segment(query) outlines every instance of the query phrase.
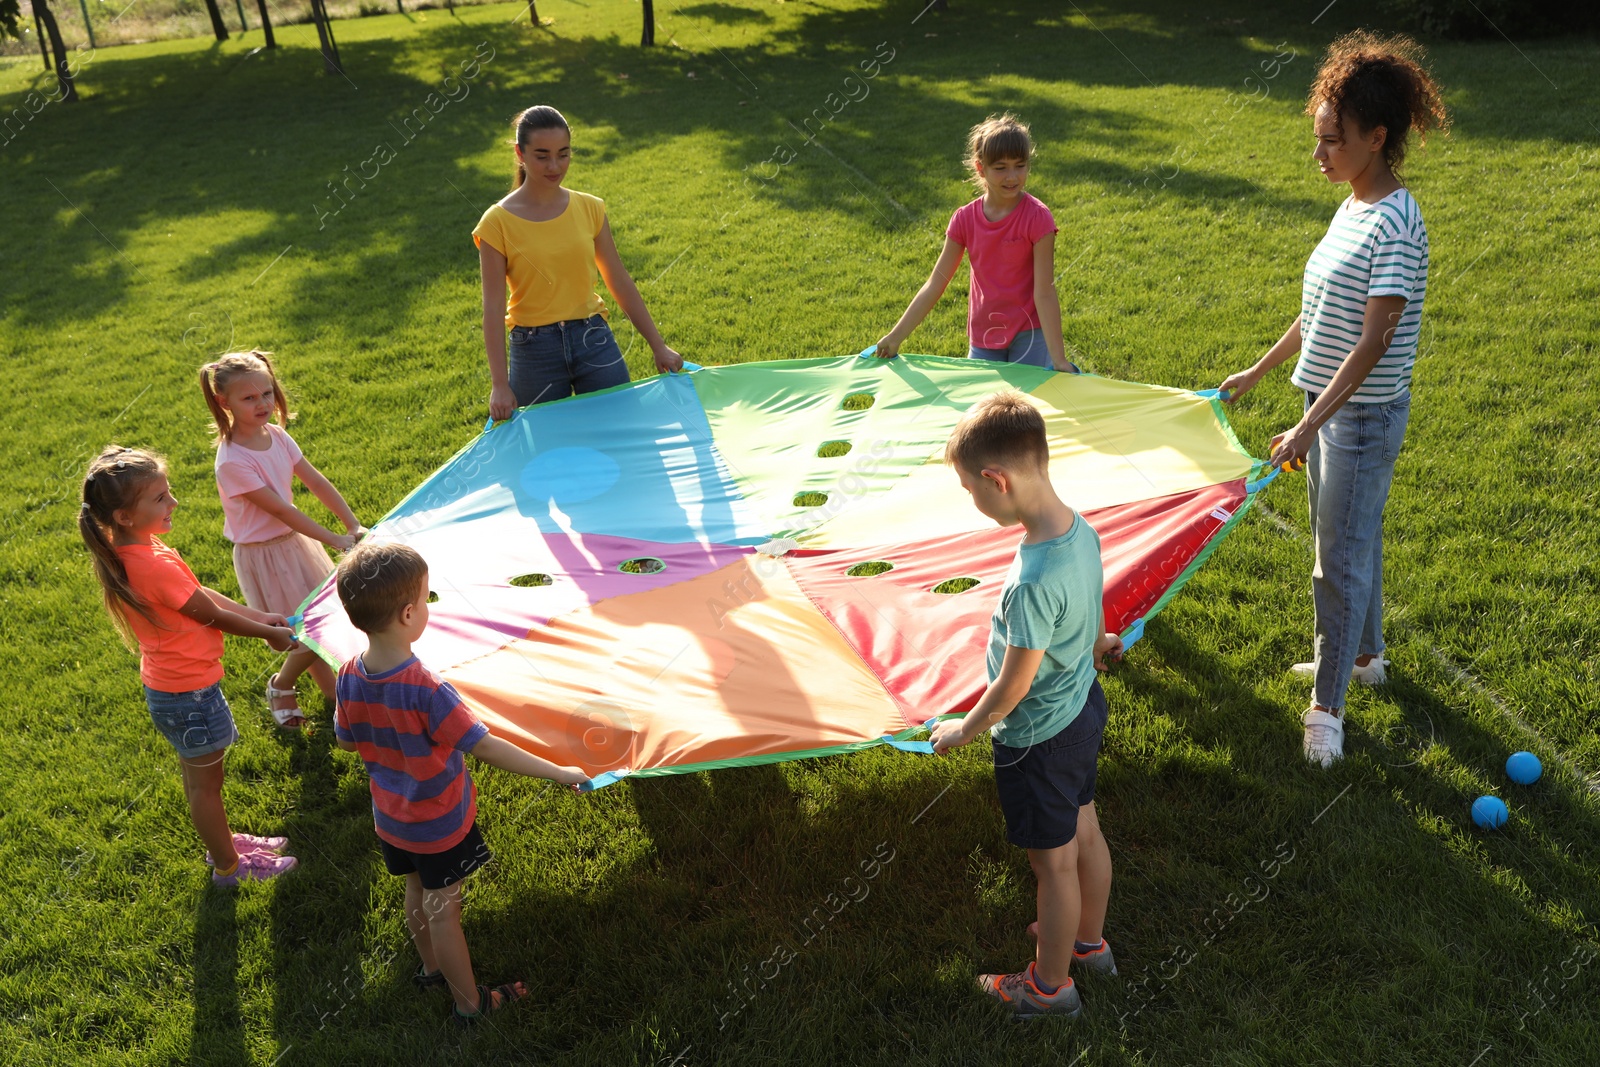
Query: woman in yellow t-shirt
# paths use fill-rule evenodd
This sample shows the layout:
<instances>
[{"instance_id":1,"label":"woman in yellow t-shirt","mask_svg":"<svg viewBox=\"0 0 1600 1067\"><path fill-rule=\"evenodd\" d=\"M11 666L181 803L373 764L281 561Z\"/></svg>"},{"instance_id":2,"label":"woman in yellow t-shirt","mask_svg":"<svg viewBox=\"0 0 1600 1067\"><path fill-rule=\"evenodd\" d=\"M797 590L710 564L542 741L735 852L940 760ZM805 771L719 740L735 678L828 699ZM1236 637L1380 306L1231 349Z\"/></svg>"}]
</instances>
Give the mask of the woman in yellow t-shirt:
<instances>
[{"instance_id":1,"label":"woman in yellow t-shirt","mask_svg":"<svg viewBox=\"0 0 1600 1067\"><path fill-rule=\"evenodd\" d=\"M594 289L597 270L615 301L651 347L657 369L663 373L680 371L683 358L664 342L616 249L602 199L562 187L570 161L570 127L556 108L543 105L527 108L514 119L516 173L512 192L485 212L472 233L480 253L483 299L483 331L492 382L490 413L495 420L509 418L515 408L623 384L629 380L628 370L606 319L606 305Z\"/></svg>"}]
</instances>

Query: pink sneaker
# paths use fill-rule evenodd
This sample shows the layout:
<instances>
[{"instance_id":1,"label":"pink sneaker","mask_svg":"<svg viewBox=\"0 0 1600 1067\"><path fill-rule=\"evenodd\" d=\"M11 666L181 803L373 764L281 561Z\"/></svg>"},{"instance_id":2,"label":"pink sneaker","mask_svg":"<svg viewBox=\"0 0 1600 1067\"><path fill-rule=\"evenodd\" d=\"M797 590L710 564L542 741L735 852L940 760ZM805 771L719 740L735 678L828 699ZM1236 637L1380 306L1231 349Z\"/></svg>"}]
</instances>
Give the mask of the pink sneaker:
<instances>
[{"instance_id":1,"label":"pink sneaker","mask_svg":"<svg viewBox=\"0 0 1600 1067\"><path fill-rule=\"evenodd\" d=\"M231 874L225 876L213 871L212 880L215 885L230 887L239 885L242 881L264 881L285 873L298 865L295 857L278 855L268 852L241 853L237 869Z\"/></svg>"},{"instance_id":2,"label":"pink sneaker","mask_svg":"<svg viewBox=\"0 0 1600 1067\"><path fill-rule=\"evenodd\" d=\"M242 858L243 854L256 852L281 853L288 843L288 838L281 836L260 836L237 832L232 834L232 842L236 851ZM209 865L216 865L209 849L205 854L205 862Z\"/></svg>"}]
</instances>

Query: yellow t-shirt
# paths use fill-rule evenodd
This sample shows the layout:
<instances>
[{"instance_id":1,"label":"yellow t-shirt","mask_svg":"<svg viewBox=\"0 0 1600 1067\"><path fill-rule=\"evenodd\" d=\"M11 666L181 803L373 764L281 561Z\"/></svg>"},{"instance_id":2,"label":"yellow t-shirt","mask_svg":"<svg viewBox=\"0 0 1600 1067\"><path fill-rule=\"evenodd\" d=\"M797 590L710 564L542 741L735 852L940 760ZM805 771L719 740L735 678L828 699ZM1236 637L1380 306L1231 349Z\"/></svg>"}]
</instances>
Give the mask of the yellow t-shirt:
<instances>
[{"instance_id":1,"label":"yellow t-shirt","mask_svg":"<svg viewBox=\"0 0 1600 1067\"><path fill-rule=\"evenodd\" d=\"M475 244L486 242L505 256L507 261L507 326L541 326L560 321L588 318L595 314L606 314L604 302L596 291L595 241L605 221L604 203L599 197L569 189L569 202L563 213L550 221L534 222L514 214L497 202L484 213L473 232Z\"/></svg>"}]
</instances>

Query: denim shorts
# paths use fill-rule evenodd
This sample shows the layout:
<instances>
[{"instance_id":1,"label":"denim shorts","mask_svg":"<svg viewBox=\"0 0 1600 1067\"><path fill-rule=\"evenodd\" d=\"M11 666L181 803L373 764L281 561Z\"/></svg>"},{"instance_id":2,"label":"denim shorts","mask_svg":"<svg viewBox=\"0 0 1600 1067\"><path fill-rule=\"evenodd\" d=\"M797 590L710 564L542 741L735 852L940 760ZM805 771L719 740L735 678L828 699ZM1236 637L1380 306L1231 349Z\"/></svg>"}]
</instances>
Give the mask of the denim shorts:
<instances>
[{"instance_id":1,"label":"denim shorts","mask_svg":"<svg viewBox=\"0 0 1600 1067\"><path fill-rule=\"evenodd\" d=\"M222 692L220 682L205 688L189 692L171 693L144 687L147 704L153 722L181 758L196 758L223 750L238 739L238 733L228 704Z\"/></svg>"},{"instance_id":2,"label":"denim shorts","mask_svg":"<svg viewBox=\"0 0 1600 1067\"><path fill-rule=\"evenodd\" d=\"M969 348L968 358L1023 364L1049 369L1053 366L1042 328L1017 332L1008 346L1001 348L983 348L972 344ZM1078 369L1075 364L1068 363L1075 373Z\"/></svg>"},{"instance_id":3,"label":"denim shorts","mask_svg":"<svg viewBox=\"0 0 1600 1067\"><path fill-rule=\"evenodd\" d=\"M508 378L519 408L624 384L630 380L625 360L604 317L597 314L585 320L567 320L539 326L515 326L511 329L508 350Z\"/></svg>"},{"instance_id":4,"label":"denim shorts","mask_svg":"<svg viewBox=\"0 0 1600 1067\"><path fill-rule=\"evenodd\" d=\"M1022 749L993 742L996 786L1007 827L1007 839L1016 846L1028 849L1051 849L1070 843L1076 836L1079 808L1094 801L1098 757L1109 712L1104 692L1096 678L1078 715L1054 736Z\"/></svg>"}]
</instances>

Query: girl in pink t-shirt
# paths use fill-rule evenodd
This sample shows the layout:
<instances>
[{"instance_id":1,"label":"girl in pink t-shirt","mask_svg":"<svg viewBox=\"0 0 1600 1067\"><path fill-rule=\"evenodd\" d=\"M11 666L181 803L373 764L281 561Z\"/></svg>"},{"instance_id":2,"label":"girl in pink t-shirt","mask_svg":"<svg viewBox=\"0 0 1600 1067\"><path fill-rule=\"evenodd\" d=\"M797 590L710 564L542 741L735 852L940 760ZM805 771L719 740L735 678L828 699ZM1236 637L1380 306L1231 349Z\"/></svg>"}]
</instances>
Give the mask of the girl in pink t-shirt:
<instances>
[{"instance_id":1,"label":"girl in pink t-shirt","mask_svg":"<svg viewBox=\"0 0 1600 1067\"><path fill-rule=\"evenodd\" d=\"M288 617L335 569L323 545L347 552L365 532L336 487L308 461L283 427L290 419L287 402L267 352L254 351L228 354L200 368L200 387L217 426L215 473L225 518L224 535L232 542L236 575L248 606ZM291 653L278 673L267 680L267 701L276 722L287 730L301 727L307 720L299 709L295 683L308 669L328 701L335 698L334 672L311 650L302 646ZM294 507L292 493L295 475L344 524L347 534L336 534Z\"/></svg>"},{"instance_id":2,"label":"girl in pink t-shirt","mask_svg":"<svg viewBox=\"0 0 1600 1067\"><path fill-rule=\"evenodd\" d=\"M1059 300L1054 285L1054 244L1057 228L1050 210L1024 189L1034 148L1028 128L1012 114L993 115L970 130L966 158L984 195L956 211L948 226L943 247L930 276L891 331L877 342L876 356L891 359L940 298L966 252L971 261L968 329L970 357L1025 364L1075 373L1079 369L1065 358Z\"/></svg>"}]
</instances>

